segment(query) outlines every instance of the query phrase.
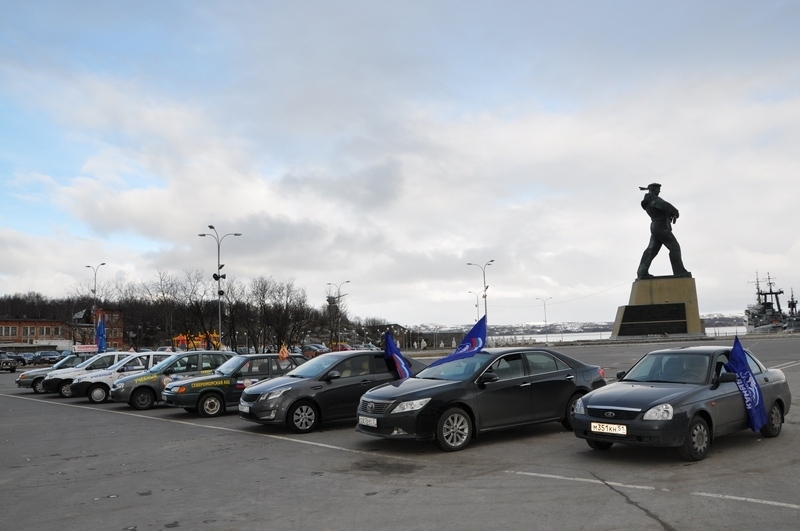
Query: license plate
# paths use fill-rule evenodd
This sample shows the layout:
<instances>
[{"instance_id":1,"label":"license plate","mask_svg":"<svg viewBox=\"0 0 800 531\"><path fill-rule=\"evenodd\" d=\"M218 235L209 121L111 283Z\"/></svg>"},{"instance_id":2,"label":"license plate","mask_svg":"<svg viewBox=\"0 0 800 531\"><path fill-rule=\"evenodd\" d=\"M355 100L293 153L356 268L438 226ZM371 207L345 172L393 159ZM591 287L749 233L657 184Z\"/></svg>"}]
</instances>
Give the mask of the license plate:
<instances>
[{"instance_id":1,"label":"license plate","mask_svg":"<svg viewBox=\"0 0 800 531\"><path fill-rule=\"evenodd\" d=\"M377 419L369 417L361 416L359 416L359 424L370 427L377 428Z\"/></svg>"},{"instance_id":2,"label":"license plate","mask_svg":"<svg viewBox=\"0 0 800 531\"><path fill-rule=\"evenodd\" d=\"M591 422L591 432L606 433L620 435L627 435L627 430L625 425L621 425L600 423Z\"/></svg>"},{"instance_id":3,"label":"license plate","mask_svg":"<svg viewBox=\"0 0 800 531\"><path fill-rule=\"evenodd\" d=\"M238 409L239 407L239 411L245 413L249 413L250 409L250 407L246 405L239 404Z\"/></svg>"}]
</instances>

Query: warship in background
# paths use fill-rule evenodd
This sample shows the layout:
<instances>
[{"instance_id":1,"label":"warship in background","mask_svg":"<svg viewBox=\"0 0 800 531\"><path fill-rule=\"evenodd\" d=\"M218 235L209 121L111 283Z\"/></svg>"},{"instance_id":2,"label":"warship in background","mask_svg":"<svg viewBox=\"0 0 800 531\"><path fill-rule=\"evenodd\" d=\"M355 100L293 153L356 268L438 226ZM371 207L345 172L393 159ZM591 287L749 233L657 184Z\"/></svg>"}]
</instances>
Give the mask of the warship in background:
<instances>
[{"instance_id":1,"label":"warship in background","mask_svg":"<svg viewBox=\"0 0 800 531\"><path fill-rule=\"evenodd\" d=\"M767 290L761 290L761 281L756 273L757 302L748 306L745 311L745 324L748 333L763 333L792 332L800 331L800 321L797 314L797 302L792 291L788 303L789 313L784 312L781 306L779 296L785 294L782 289L775 289L775 284L768 273L766 282Z\"/></svg>"}]
</instances>

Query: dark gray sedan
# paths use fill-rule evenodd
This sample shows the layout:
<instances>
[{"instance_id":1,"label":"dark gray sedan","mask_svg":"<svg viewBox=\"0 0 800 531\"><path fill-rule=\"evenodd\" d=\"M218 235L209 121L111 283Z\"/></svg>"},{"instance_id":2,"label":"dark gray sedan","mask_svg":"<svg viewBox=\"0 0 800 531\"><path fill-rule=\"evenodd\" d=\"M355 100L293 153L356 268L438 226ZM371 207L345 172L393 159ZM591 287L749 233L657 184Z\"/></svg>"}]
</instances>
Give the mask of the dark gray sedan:
<instances>
[{"instance_id":1,"label":"dark gray sedan","mask_svg":"<svg viewBox=\"0 0 800 531\"><path fill-rule=\"evenodd\" d=\"M468 358L451 360L425 369L414 377L380 386L364 394L359 405L357 431L372 436L397 439L434 440L443 450L454 451L466 448L474 434L528 424L559 421L570 431L573 405L580 396L605 385L604 372L600 367L586 364L557 351L528 347L522 348L486 349Z\"/></svg>"},{"instance_id":2,"label":"dark gray sedan","mask_svg":"<svg viewBox=\"0 0 800 531\"><path fill-rule=\"evenodd\" d=\"M716 437L748 428L748 416L743 397L736 383L736 375L725 370L732 348L719 346L704 346L661 350L648 353L627 372L617 373L619 381L586 395L576 403L573 425L575 435L586 440L592 449L606 450L616 443L631 445L678 448L680 456L693 462L705 458L711 444ZM764 437L777 437L791 405L791 393L784 373L776 369L768 370L746 349L747 362L760 389L768 423L759 430Z\"/></svg>"}]
</instances>

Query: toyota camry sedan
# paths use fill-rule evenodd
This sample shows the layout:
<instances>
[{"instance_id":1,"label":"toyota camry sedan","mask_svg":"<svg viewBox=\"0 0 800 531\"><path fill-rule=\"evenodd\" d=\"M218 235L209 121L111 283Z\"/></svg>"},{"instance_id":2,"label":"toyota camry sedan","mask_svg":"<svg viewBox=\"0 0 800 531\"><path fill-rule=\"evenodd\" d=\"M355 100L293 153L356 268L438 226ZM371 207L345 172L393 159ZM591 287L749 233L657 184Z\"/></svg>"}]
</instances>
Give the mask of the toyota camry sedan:
<instances>
[{"instance_id":1,"label":"toyota camry sedan","mask_svg":"<svg viewBox=\"0 0 800 531\"><path fill-rule=\"evenodd\" d=\"M385 384L369 391L362 396L358 409L357 431L364 434L393 439L434 440L444 451L457 451L466 447L473 436L483 432L536 423L559 421L570 431L573 406L580 396L605 385L604 372L600 367L586 364L555 350L527 348L484 349L471 357L451 360L427 368L411 378Z\"/></svg>"},{"instance_id":2,"label":"toyota camry sedan","mask_svg":"<svg viewBox=\"0 0 800 531\"><path fill-rule=\"evenodd\" d=\"M617 373L618 381L584 396L575 405L573 421L574 435L585 440L592 449L606 450L617 444L676 448L684 460L695 461L705 458L712 443L719 436L748 428L748 414L743 394L737 385L736 376L726 365L730 361L731 347L704 346L659 350L648 353L628 371ZM745 349L746 361L755 381L750 386L758 385L761 394L754 394L764 403L752 405L765 408L766 423L759 431L766 438L778 436L791 403L791 393L784 373L777 369L768 369Z\"/></svg>"}]
</instances>

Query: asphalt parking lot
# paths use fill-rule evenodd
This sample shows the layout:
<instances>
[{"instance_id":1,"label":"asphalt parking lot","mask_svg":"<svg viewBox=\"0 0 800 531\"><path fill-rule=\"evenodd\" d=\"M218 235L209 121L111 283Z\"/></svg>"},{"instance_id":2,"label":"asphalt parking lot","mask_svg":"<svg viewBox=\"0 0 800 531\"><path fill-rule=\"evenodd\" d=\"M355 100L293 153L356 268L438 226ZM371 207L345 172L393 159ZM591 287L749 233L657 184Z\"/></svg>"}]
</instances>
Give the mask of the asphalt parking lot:
<instances>
[{"instance_id":1,"label":"asphalt parking lot","mask_svg":"<svg viewBox=\"0 0 800 531\"><path fill-rule=\"evenodd\" d=\"M323 424L320 431L298 436L283 428L262 426L240 420L233 410L221 418L204 419L166 406L140 412L120 403L91 404L84 398L61 399L55 394L37 395L13 384L18 374L0 373L0 444L2 529L156 530L161 529L242 529L248 527L276 529L606 529L610 530L750 528L797 529L800 509L800 338L750 339L741 340L765 365L784 369L795 397L780 437L768 440L748 431L717 439L707 460L688 464L672 450L618 446L600 453L554 423L482 435L461 452L443 453L431 443L380 440L354 432L354 421ZM609 377L660 345L599 345L555 348L589 363L601 364ZM733 338L718 342L729 346Z\"/></svg>"}]
</instances>

